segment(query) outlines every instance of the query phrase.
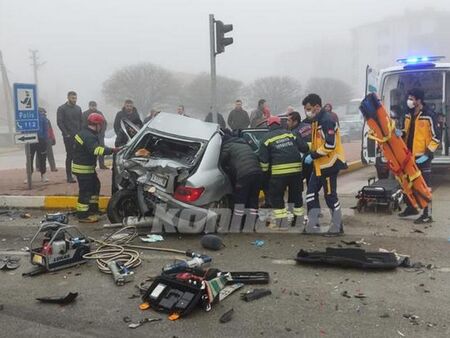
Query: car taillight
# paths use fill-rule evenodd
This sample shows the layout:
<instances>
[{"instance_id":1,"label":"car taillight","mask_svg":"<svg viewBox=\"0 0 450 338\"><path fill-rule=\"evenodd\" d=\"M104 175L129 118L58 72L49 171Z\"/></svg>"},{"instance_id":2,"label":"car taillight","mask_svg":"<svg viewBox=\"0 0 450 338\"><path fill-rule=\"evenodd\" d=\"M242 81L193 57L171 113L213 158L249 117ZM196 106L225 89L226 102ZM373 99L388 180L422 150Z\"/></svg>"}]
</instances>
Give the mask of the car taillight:
<instances>
[{"instance_id":1,"label":"car taillight","mask_svg":"<svg viewBox=\"0 0 450 338\"><path fill-rule=\"evenodd\" d=\"M202 187L198 188L183 186L179 186L176 190L174 195L175 199L179 200L180 201L190 203L188 202L193 202L199 199L205 189Z\"/></svg>"}]
</instances>

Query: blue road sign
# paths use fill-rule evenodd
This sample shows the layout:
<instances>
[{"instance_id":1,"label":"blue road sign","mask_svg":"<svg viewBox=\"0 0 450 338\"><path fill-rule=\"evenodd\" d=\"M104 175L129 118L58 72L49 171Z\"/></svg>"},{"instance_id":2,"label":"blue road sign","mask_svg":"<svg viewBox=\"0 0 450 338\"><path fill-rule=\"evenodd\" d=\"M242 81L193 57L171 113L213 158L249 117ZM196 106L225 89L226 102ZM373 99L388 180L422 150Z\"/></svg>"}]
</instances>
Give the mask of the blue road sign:
<instances>
[{"instance_id":1,"label":"blue road sign","mask_svg":"<svg viewBox=\"0 0 450 338\"><path fill-rule=\"evenodd\" d=\"M14 91L15 110L16 130L18 132L24 132L39 131L39 118L37 98L37 90L35 84L30 84L14 83L13 87Z\"/></svg>"}]
</instances>

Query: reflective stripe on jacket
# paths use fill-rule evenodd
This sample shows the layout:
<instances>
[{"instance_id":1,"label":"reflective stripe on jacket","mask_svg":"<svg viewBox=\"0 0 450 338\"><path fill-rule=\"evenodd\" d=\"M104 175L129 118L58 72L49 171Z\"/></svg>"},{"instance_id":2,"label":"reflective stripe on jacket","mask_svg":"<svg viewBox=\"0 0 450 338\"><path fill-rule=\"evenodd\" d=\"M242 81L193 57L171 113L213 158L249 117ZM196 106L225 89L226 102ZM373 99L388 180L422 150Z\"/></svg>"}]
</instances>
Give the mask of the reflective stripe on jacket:
<instances>
[{"instance_id":1,"label":"reflective stripe on jacket","mask_svg":"<svg viewBox=\"0 0 450 338\"><path fill-rule=\"evenodd\" d=\"M415 122L414 132L412 146L411 150L414 156L421 156L427 154L430 158L438 147L441 139L441 133L438 127L437 119L435 114L428 112L425 108L416 116L414 116ZM411 123L411 114L407 113L405 116L404 129L404 139L406 143L408 141Z\"/></svg>"},{"instance_id":2,"label":"reflective stripe on jacket","mask_svg":"<svg viewBox=\"0 0 450 338\"><path fill-rule=\"evenodd\" d=\"M330 114L322 110L312 124L312 136L311 155L314 160L314 167L316 175L321 176L323 171L337 171L346 168L344 150L341 142L340 131L338 126Z\"/></svg>"},{"instance_id":3,"label":"reflective stripe on jacket","mask_svg":"<svg viewBox=\"0 0 450 338\"><path fill-rule=\"evenodd\" d=\"M108 155L112 154L112 149L107 147L102 146L99 144L98 135L92 130L88 128L83 128L79 133L75 135L74 140L74 151L72 167L72 172L76 174L90 174L95 172L97 156Z\"/></svg>"},{"instance_id":4,"label":"reflective stripe on jacket","mask_svg":"<svg viewBox=\"0 0 450 338\"><path fill-rule=\"evenodd\" d=\"M263 171L270 171L272 175L290 175L300 173L302 169L302 158L300 152L306 153L309 150L307 144L299 137L294 136L292 133L278 126L279 127L272 128L266 135L261 142L258 154L260 160L260 164Z\"/></svg>"}]
</instances>

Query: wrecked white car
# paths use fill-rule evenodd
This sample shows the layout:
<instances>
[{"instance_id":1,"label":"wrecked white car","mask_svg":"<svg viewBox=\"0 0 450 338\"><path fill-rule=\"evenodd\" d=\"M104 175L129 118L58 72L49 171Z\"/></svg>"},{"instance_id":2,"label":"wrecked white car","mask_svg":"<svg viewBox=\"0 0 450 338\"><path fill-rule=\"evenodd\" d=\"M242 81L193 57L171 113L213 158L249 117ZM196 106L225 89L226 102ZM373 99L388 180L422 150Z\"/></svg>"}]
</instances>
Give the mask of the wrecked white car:
<instances>
[{"instance_id":1,"label":"wrecked white car","mask_svg":"<svg viewBox=\"0 0 450 338\"><path fill-rule=\"evenodd\" d=\"M197 219L214 217L209 208L230 208L231 185L227 176L220 167L219 159L222 140L219 125L173 114L161 113L143 127L128 143L124 149L117 154L114 167L113 184L117 189L112 196L108 206L108 218L113 223L120 223L127 216L154 217L158 206L164 208L168 212L161 212L157 215L164 223L176 226L180 217L192 218L193 213ZM136 129L129 123L125 122L124 130Z\"/></svg>"}]
</instances>

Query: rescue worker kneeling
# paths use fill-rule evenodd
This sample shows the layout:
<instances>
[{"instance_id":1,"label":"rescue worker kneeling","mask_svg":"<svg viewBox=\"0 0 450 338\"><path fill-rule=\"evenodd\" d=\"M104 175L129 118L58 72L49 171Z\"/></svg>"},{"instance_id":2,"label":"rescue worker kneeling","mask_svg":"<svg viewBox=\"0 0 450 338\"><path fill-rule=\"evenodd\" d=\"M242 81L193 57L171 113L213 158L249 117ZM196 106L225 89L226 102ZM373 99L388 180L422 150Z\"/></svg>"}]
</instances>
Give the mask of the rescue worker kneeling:
<instances>
[{"instance_id":1,"label":"rescue worker kneeling","mask_svg":"<svg viewBox=\"0 0 450 338\"><path fill-rule=\"evenodd\" d=\"M92 113L87 120L88 125L74 136L75 140L72 168L72 173L76 175L79 187L79 193L77 207L77 216L80 222L93 223L98 221L97 214L99 210L99 205L98 207L100 189L101 185L95 169L97 160L97 156L109 155L119 150L119 148L110 148L99 145L98 134L102 129L105 120L103 116L96 113Z\"/></svg>"},{"instance_id":2,"label":"rescue worker kneeling","mask_svg":"<svg viewBox=\"0 0 450 338\"><path fill-rule=\"evenodd\" d=\"M272 116L268 120L269 131L262 140L259 151L259 157L262 170L266 172L270 171L269 189L270 199L272 206L272 217L268 228L275 229L287 229L288 210L285 205L284 196L287 187L288 189L288 203L293 205L294 225L296 222L297 218L304 215L302 196L302 157L300 152L304 153L308 152L308 144L301 138L295 136L290 132L281 127L280 117L276 116Z\"/></svg>"},{"instance_id":3,"label":"rescue worker kneeling","mask_svg":"<svg viewBox=\"0 0 450 338\"><path fill-rule=\"evenodd\" d=\"M341 142L340 132L338 126L329 113L322 109L321 104L321 98L316 94L309 94L304 100L305 110L312 111L314 117L312 125L312 143L310 152L303 161L307 164L313 164L313 171L310 179L308 183L306 198L308 214L308 221L304 233L321 234L319 223L320 206L318 193L323 186L324 189L325 200L332 216L332 223L330 228L326 234L333 235L338 235L343 233L342 215L340 203L337 194L337 177L340 170L347 168L344 156L344 151Z\"/></svg>"},{"instance_id":4,"label":"rescue worker kneeling","mask_svg":"<svg viewBox=\"0 0 450 338\"><path fill-rule=\"evenodd\" d=\"M222 147L220 157L220 162L222 167L227 174L233 186L233 196L234 208L231 229L240 231L246 219L251 219L254 225L258 216L259 193L261 188L262 172L257 156L253 151L249 144L245 142L242 138L234 137L225 133L222 139Z\"/></svg>"}]
</instances>

